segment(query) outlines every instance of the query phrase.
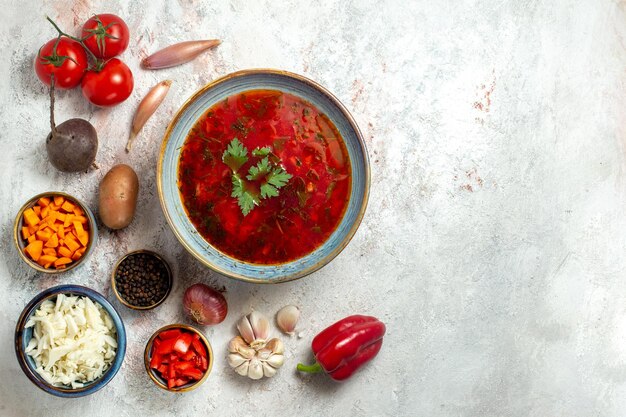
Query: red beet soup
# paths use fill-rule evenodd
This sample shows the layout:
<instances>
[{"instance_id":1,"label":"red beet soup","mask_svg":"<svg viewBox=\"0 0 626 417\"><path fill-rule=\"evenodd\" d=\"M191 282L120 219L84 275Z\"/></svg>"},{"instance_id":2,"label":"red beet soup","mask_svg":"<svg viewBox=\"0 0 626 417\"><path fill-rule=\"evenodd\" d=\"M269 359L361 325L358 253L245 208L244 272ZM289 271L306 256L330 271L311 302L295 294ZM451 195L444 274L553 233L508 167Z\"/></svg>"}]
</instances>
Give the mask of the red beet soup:
<instances>
[{"instance_id":1,"label":"red beet soup","mask_svg":"<svg viewBox=\"0 0 626 417\"><path fill-rule=\"evenodd\" d=\"M351 188L351 168L346 146L334 124L312 104L294 95L274 90L251 90L231 96L213 106L197 121L187 137L182 148L178 168L178 185L185 210L192 223L203 238L219 251L241 261L257 264L281 264L298 259L320 247L338 226L346 210Z\"/></svg>"}]
</instances>

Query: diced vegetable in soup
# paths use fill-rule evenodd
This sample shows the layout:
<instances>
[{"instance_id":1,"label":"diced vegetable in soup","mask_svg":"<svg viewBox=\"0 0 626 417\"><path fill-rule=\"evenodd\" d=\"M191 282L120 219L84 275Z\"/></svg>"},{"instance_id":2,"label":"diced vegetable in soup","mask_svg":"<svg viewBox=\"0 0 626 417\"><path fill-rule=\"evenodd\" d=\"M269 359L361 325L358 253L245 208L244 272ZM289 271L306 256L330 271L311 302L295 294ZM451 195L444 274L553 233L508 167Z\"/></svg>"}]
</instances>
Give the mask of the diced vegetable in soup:
<instances>
[{"instance_id":1,"label":"diced vegetable in soup","mask_svg":"<svg viewBox=\"0 0 626 417\"><path fill-rule=\"evenodd\" d=\"M218 250L241 261L259 264L275 264L288 262L300 258L321 246L338 226L346 210L351 188L351 168L345 144L333 123L313 105L294 95L272 90L254 90L231 96L210 108L196 123L184 143L179 161L178 182L182 200L189 218L200 234Z\"/></svg>"}]
</instances>

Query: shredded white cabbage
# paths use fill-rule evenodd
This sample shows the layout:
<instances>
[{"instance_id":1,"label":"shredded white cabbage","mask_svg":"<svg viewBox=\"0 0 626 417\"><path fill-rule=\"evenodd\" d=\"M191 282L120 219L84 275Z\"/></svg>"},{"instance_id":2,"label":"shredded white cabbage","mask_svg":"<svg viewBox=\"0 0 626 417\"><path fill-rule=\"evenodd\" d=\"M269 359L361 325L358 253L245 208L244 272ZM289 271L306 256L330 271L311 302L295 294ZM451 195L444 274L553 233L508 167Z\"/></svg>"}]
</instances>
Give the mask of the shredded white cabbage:
<instances>
[{"instance_id":1,"label":"shredded white cabbage","mask_svg":"<svg viewBox=\"0 0 626 417\"><path fill-rule=\"evenodd\" d=\"M45 381L56 386L64 385L79 388L101 376L111 364L116 354L116 330L110 316L102 307L87 297L69 296L59 294L54 302L50 300L44 301L27 322L25 328L33 327L33 336L24 351L35 360L37 371Z\"/></svg>"}]
</instances>

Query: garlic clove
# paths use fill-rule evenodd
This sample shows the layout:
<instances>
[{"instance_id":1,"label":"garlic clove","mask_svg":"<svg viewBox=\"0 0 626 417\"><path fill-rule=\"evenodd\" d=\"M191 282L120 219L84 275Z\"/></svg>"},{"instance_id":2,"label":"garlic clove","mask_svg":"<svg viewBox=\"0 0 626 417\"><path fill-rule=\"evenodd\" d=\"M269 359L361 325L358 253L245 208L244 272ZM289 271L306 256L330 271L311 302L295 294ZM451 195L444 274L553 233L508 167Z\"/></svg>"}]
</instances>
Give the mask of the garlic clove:
<instances>
[{"instance_id":1,"label":"garlic clove","mask_svg":"<svg viewBox=\"0 0 626 417\"><path fill-rule=\"evenodd\" d=\"M266 348L260 349L262 350L257 351L257 357L262 361L268 360L273 353L272 351Z\"/></svg>"},{"instance_id":2,"label":"garlic clove","mask_svg":"<svg viewBox=\"0 0 626 417\"><path fill-rule=\"evenodd\" d=\"M279 310L276 315L276 321L279 328L285 333L289 335L293 335L298 320L300 316L300 312L299 308L293 305L287 305Z\"/></svg>"},{"instance_id":3,"label":"garlic clove","mask_svg":"<svg viewBox=\"0 0 626 417\"><path fill-rule=\"evenodd\" d=\"M249 378L254 380L261 379L263 376L263 368L261 362L255 357L256 358L252 358L249 362L248 375Z\"/></svg>"},{"instance_id":4,"label":"garlic clove","mask_svg":"<svg viewBox=\"0 0 626 417\"><path fill-rule=\"evenodd\" d=\"M244 316L238 321L237 327L240 333L242 338L250 345L255 339L254 331L248 318L248 316Z\"/></svg>"},{"instance_id":5,"label":"garlic clove","mask_svg":"<svg viewBox=\"0 0 626 417\"><path fill-rule=\"evenodd\" d=\"M269 357L265 362L264 360L264 364L268 364L274 368L280 368L284 363L284 356L281 354L274 354Z\"/></svg>"},{"instance_id":6,"label":"garlic clove","mask_svg":"<svg viewBox=\"0 0 626 417\"><path fill-rule=\"evenodd\" d=\"M277 338L272 338L274 339L269 340L266 345L265 348L271 351L275 354L283 354L284 352L284 346L283 341Z\"/></svg>"},{"instance_id":7,"label":"garlic clove","mask_svg":"<svg viewBox=\"0 0 626 417\"><path fill-rule=\"evenodd\" d=\"M261 340L266 341L269 335L270 327L269 320L262 314L254 310L248 317L250 324L254 333L255 340Z\"/></svg>"},{"instance_id":8,"label":"garlic clove","mask_svg":"<svg viewBox=\"0 0 626 417\"><path fill-rule=\"evenodd\" d=\"M241 365L236 368L235 367L235 372L240 375L243 376L247 376L249 371L249 367L250 361L246 361L241 364Z\"/></svg>"},{"instance_id":9,"label":"garlic clove","mask_svg":"<svg viewBox=\"0 0 626 417\"><path fill-rule=\"evenodd\" d=\"M235 353L240 355L246 359L251 359L255 354L255 350L250 347L239 335L229 341L228 349L230 353Z\"/></svg>"},{"instance_id":10,"label":"garlic clove","mask_svg":"<svg viewBox=\"0 0 626 417\"><path fill-rule=\"evenodd\" d=\"M237 368L238 367L245 362L247 362L247 359L238 354L234 353L230 353L227 358L229 366L233 368Z\"/></svg>"},{"instance_id":11,"label":"garlic clove","mask_svg":"<svg viewBox=\"0 0 626 417\"><path fill-rule=\"evenodd\" d=\"M277 370L271 366L266 363L263 363L262 366L264 376L269 378L274 376L277 372Z\"/></svg>"}]
</instances>

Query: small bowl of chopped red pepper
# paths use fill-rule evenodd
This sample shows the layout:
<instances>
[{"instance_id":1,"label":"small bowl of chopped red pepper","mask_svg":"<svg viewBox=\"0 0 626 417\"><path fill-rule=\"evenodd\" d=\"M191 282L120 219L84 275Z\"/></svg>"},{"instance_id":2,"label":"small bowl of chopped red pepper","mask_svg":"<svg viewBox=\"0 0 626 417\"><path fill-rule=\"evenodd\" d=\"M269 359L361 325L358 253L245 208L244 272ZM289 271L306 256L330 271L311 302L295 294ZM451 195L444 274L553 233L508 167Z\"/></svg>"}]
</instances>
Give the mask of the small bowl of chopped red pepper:
<instances>
[{"instance_id":1,"label":"small bowl of chopped red pepper","mask_svg":"<svg viewBox=\"0 0 626 417\"><path fill-rule=\"evenodd\" d=\"M213 364L213 352L210 344L204 335L198 330L190 326L182 324L171 324L156 331L147 343L144 354L144 360L147 373L156 385L163 389L174 392L186 392L194 389L201 385L207 379Z\"/></svg>"}]
</instances>

